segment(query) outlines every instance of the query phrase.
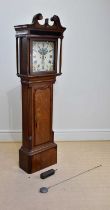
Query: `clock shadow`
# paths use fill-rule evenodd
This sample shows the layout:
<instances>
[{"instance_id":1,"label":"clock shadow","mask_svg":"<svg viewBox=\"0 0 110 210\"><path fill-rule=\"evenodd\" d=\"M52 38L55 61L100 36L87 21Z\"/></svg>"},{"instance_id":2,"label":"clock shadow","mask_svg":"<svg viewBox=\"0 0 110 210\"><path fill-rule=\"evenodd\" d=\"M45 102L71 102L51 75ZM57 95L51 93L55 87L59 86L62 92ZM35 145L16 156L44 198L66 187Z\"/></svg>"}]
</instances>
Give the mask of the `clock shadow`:
<instances>
[{"instance_id":1,"label":"clock shadow","mask_svg":"<svg viewBox=\"0 0 110 210\"><path fill-rule=\"evenodd\" d=\"M9 126L12 139L16 141L16 140L18 141L22 139L22 131L21 133L22 127L22 112L21 97L21 86L17 86L17 87L8 92L8 97L9 113Z\"/></svg>"}]
</instances>

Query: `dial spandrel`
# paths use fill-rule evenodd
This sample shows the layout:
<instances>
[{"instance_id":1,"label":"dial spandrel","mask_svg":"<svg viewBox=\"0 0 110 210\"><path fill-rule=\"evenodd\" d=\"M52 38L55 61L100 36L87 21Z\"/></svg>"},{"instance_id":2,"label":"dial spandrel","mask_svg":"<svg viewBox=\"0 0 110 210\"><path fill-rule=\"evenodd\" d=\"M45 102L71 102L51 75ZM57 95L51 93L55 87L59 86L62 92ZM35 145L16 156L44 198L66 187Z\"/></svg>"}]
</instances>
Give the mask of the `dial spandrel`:
<instances>
[{"instance_id":1,"label":"dial spandrel","mask_svg":"<svg viewBox=\"0 0 110 210\"><path fill-rule=\"evenodd\" d=\"M40 72L45 71L50 72L54 70L54 42L46 41L33 41L32 44L32 71L35 72Z\"/></svg>"}]
</instances>

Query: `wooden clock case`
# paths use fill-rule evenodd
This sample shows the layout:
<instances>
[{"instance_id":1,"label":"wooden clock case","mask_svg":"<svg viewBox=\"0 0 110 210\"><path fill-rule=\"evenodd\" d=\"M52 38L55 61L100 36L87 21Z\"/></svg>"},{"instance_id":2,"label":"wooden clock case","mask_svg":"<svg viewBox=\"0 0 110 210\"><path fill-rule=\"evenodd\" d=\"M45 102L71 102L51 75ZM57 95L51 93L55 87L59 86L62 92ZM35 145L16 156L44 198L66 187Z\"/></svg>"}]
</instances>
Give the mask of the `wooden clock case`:
<instances>
[{"instance_id":1,"label":"wooden clock case","mask_svg":"<svg viewBox=\"0 0 110 210\"><path fill-rule=\"evenodd\" d=\"M33 17L32 24L21 25L15 26L16 34L16 47L17 69L17 76L21 78L22 92L22 145L19 151L19 165L22 169L28 173L32 173L54 164L57 163L57 146L54 140L54 133L52 129L53 102L53 85L56 80L56 76L62 75L61 74L62 47L63 32L67 29L63 27L62 28L59 17L55 15L50 19L53 21L53 25L51 27L48 23L48 19L45 19L45 25L40 25L39 20L43 19L42 14L38 14ZM55 42L55 58L54 71L50 72L32 72L32 40L36 40L53 41ZM60 40L59 50L58 48L58 40Z\"/></svg>"}]
</instances>

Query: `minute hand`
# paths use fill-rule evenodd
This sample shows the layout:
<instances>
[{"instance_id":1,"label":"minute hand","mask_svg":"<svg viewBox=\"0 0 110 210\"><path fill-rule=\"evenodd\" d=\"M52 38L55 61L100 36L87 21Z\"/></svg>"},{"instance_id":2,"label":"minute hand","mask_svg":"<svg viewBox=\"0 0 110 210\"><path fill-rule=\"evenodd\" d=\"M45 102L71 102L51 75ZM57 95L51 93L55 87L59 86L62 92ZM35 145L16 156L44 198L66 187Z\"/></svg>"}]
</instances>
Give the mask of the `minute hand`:
<instances>
[{"instance_id":1,"label":"minute hand","mask_svg":"<svg viewBox=\"0 0 110 210\"><path fill-rule=\"evenodd\" d=\"M42 65L44 65L44 55L42 55Z\"/></svg>"},{"instance_id":2,"label":"minute hand","mask_svg":"<svg viewBox=\"0 0 110 210\"><path fill-rule=\"evenodd\" d=\"M49 53L54 50L52 49L48 51Z\"/></svg>"}]
</instances>

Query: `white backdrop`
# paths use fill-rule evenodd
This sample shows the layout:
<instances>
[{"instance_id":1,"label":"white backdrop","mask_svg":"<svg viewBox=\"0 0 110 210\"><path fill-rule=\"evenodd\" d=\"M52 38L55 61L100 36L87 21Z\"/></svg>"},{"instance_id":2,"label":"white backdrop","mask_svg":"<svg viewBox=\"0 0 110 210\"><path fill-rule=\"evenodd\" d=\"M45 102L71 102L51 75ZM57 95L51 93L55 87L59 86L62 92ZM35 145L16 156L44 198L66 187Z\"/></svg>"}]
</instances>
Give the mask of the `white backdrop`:
<instances>
[{"instance_id":1,"label":"white backdrop","mask_svg":"<svg viewBox=\"0 0 110 210\"><path fill-rule=\"evenodd\" d=\"M16 75L15 34L13 25L31 23L32 17L37 13L42 13L45 18L53 16L55 14L61 18L61 24L68 28L64 34L63 51L63 65L62 67L63 75L57 79L54 88L54 109L53 128L55 132L55 140L106 140L110 139L110 0L70 0L66 1L62 0L19 0L20 1L12 0L0 0L0 140L17 140L21 139L21 103L20 80Z\"/></svg>"}]
</instances>

